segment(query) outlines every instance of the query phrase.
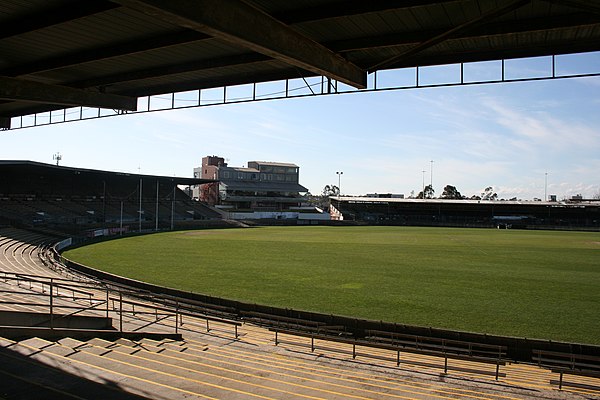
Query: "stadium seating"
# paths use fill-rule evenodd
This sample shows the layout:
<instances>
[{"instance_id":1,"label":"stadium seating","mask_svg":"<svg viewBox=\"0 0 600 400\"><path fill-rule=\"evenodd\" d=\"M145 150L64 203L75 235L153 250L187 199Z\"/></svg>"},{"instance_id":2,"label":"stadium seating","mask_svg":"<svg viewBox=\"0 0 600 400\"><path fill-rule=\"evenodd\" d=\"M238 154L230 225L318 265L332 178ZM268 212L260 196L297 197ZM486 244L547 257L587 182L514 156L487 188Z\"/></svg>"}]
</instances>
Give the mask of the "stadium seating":
<instances>
[{"instance_id":1,"label":"stadium seating","mask_svg":"<svg viewBox=\"0 0 600 400\"><path fill-rule=\"evenodd\" d=\"M478 372L483 367L468 361L455 360L449 374L442 373L444 358L428 355L403 353L400 365L396 364L394 354L383 348L362 347L354 359L346 344L325 341L318 344L316 352L311 352L309 339L291 336L275 345L273 332L248 321L234 331L231 325L212 321L208 331L206 319L186 313L176 323L183 340L168 338L112 338L63 336L49 339L30 335L20 338L10 338L0 335L0 384L3 389L17 398L45 398L60 397L133 399L140 398L321 398L336 399L359 398L466 398L480 397L499 398L525 398L534 391L535 395L550 395L558 374L533 366L515 364L505 366L499 384L494 383L494 365L486 376ZM52 266L45 252L57 238L21 230L0 228L0 290L10 291L13 302L30 303L18 306L9 304L9 298L4 295L0 309L39 312L47 311L47 299L33 296L43 290L38 283L27 282L27 276L44 276L59 281L70 282L81 284L90 283L88 278L73 274L58 266ZM156 322L159 318L143 311L143 307L131 305L140 300L131 299L122 311L113 301L109 310L114 324L123 315L125 330L139 332L146 330L173 332L173 318ZM575 376L566 390L584 395L597 394L597 379ZM75 302L90 304L90 300L78 293L55 299L57 307ZM98 288L93 295L99 301L106 298L105 288ZM7 278L10 274L23 276L19 283ZM89 315L104 315L105 311L88 309ZM267 318L262 315L252 315L256 319Z\"/></svg>"}]
</instances>

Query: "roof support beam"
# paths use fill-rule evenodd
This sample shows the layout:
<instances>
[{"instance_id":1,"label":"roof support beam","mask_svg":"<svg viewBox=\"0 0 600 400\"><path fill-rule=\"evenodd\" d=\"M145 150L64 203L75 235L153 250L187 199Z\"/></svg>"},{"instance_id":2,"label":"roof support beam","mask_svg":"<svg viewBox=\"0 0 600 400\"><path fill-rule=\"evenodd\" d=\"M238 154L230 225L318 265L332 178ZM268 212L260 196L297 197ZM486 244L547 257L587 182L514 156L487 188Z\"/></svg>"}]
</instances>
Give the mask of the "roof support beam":
<instances>
[{"instance_id":1,"label":"roof support beam","mask_svg":"<svg viewBox=\"0 0 600 400\"><path fill-rule=\"evenodd\" d=\"M365 88L367 80L366 72L320 44L305 36L260 10L240 0L112 0L122 5L175 24L202 32L241 47L260 53L314 73L330 77L357 88Z\"/></svg>"},{"instance_id":2,"label":"roof support beam","mask_svg":"<svg viewBox=\"0 0 600 400\"><path fill-rule=\"evenodd\" d=\"M19 65L11 68L0 70L0 75L11 76L22 76L35 73L73 66L96 61L154 50L208 39L210 36L194 31L185 30L171 34L163 34L139 40L131 41L130 40L112 44L107 46L92 48L88 50L60 55L53 57L39 60L26 64Z\"/></svg>"},{"instance_id":3,"label":"roof support beam","mask_svg":"<svg viewBox=\"0 0 600 400\"><path fill-rule=\"evenodd\" d=\"M22 16L13 21L7 21L3 23L0 39L3 39L21 34L49 27L81 18L100 13L116 8L118 6L109 2L75 1L71 4L67 4L57 8L43 10L34 14Z\"/></svg>"},{"instance_id":4,"label":"roof support beam","mask_svg":"<svg viewBox=\"0 0 600 400\"><path fill-rule=\"evenodd\" d=\"M596 14L600 14L600 5L596 3L592 2L588 0L544 0L550 3L562 5L580 9L581 10Z\"/></svg>"},{"instance_id":5,"label":"roof support beam","mask_svg":"<svg viewBox=\"0 0 600 400\"><path fill-rule=\"evenodd\" d=\"M437 6L441 4L458 2L462 0L412 0L392 1L377 1L355 0L342 0L336 2L312 7L308 7L287 10L272 15L277 19L287 24L293 24L339 18L349 16L390 11L397 11L409 8L428 6L432 5Z\"/></svg>"},{"instance_id":6,"label":"roof support beam","mask_svg":"<svg viewBox=\"0 0 600 400\"><path fill-rule=\"evenodd\" d=\"M532 33L538 31L548 31L571 28L600 23L600 16L589 13L578 12L576 13L550 17L525 19L516 22L512 21L495 22L482 25L456 35L448 40L476 39L480 37L488 37L498 35L524 33ZM430 31L400 31L379 36L362 37L351 39L347 39L322 43L336 52L343 53L378 48L405 46L415 46L433 37L443 34L449 28L443 28Z\"/></svg>"},{"instance_id":7,"label":"roof support beam","mask_svg":"<svg viewBox=\"0 0 600 400\"><path fill-rule=\"evenodd\" d=\"M100 87L113 84L165 76L203 70L215 69L237 65L265 62L273 59L258 53L245 53L239 55L198 61L148 69L134 71L78 81L69 82L70 86L83 88L90 87Z\"/></svg>"},{"instance_id":8,"label":"roof support beam","mask_svg":"<svg viewBox=\"0 0 600 400\"><path fill-rule=\"evenodd\" d=\"M371 72L382 69L391 68L396 64L442 42L473 28L477 25L493 19L513 11L531 2L531 0L515 0L504 6L483 14L479 17L456 27L421 43L405 51L400 54L389 59L374 65L368 69Z\"/></svg>"},{"instance_id":9,"label":"roof support beam","mask_svg":"<svg viewBox=\"0 0 600 400\"><path fill-rule=\"evenodd\" d=\"M63 86L46 84L14 78L0 76L0 100L23 101L37 103L47 103L71 107L74 106L83 106L134 111L137 109L137 98L89 91Z\"/></svg>"},{"instance_id":10,"label":"roof support beam","mask_svg":"<svg viewBox=\"0 0 600 400\"><path fill-rule=\"evenodd\" d=\"M592 40L579 40L575 42L566 38L562 43L556 42L551 46L547 46L536 44L521 46L517 49L506 46L497 46L493 50L481 51L467 51L458 53L454 52L439 53L431 55L427 54L420 54L414 58L405 60L394 66L396 68L409 68L430 66L490 61L495 61L529 57L542 57L546 56L589 52L590 51L596 51L600 46L600 40L596 39Z\"/></svg>"}]
</instances>

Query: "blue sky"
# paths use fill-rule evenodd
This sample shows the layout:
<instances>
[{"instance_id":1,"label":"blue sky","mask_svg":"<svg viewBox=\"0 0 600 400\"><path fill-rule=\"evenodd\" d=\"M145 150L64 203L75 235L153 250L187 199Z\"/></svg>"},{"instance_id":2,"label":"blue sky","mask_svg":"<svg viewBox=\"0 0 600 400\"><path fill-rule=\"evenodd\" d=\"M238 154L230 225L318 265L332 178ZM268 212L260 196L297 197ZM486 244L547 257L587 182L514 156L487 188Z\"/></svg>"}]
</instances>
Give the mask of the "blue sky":
<instances>
[{"instance_id":1,"label":"blue sky","mask_svg":"<svg viewBox=\"0 0 600 400\"><path fill-rule=\"evenodd\" d=\"M52 163L52 155L59 151L64 156L60 165L147 174L190 176L206 154L223 156L233 166L242 166L251 160L291 162L300 165L301 183L314 193L320 193L325 184L338 184L337 171L343 171L341 186L343 194L390 193L416 194L421 190L424 174L427 185L432 178L436 195L440 195L445 184L455 185L464 195L480 194L486 186L493 186L500 198L543 198L547 173L547 192L561 198L579 194L589 197L600 193L600 77L582 78L453 87L427 88L300 98L165 111L90 120L0 132L0 158L6 160L29 160ZM557 58L557 73L600 72L600 53ZM546 58L506 61L506 78L543 76L548 70L550 60ZM421 83L455 82L458 66L427 68L420 72ZM496 79L499 73L499 62L465 65L465 80ZM408 84L415 76L414 69L382 74L378 78L378 86ZM264 93L278 91L281 85L261 86Z\"/></svg>"}]
</instances>

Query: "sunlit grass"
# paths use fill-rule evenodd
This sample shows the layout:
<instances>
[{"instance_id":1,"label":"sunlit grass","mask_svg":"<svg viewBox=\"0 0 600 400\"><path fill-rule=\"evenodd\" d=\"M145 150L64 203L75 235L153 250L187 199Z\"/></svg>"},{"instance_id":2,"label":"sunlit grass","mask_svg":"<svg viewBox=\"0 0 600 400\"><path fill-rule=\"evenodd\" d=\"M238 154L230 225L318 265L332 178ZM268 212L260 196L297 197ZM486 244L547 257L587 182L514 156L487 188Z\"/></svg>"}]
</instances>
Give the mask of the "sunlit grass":
<instances>
[{"instance_id":1,"label":"sunlit grass","mask_svg":"<svg viewBox=\"0 0 600 400\"><path fill-rule=\"evenodd\" d=\"M248 302L377 320L485 333L600 344L600 237L599 233L396 227L320 227L316 226L192 231L156 234L110 241L69 251L66 256L81 263L121 275L165 286Z\"/></svg>"}]
</instances>

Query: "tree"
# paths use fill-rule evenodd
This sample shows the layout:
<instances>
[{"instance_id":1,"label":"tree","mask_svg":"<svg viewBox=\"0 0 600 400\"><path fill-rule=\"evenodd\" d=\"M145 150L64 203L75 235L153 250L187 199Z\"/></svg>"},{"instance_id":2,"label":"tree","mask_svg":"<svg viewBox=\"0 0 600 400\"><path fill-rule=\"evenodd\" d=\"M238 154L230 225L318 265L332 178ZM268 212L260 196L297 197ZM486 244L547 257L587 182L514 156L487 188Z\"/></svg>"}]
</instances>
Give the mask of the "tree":
<instances>
[{"instance_id":1,"label":"tree","mask_svg":"<svg viewBox=\"0 0 600 400\"><path fill-rule=\"evenodd\" d=\"M497 200L498 194L493 191L493 187L490 186L490 187L485 188L483 193L481 195L481 199L484 200Z\"/></svg>"},{"instance_id":2,"label":"tree","mask_svg":"<svg viewBox=\"0 0 600 400\"><path fill-rule=\"evenodd\" d=\"M424 189L424 191L419 192L419 193L416 198L418 199L422 199L424 198L429 199L433 198L435 192L431 185L427 185Z\"/></svg>"},{"instance_id":3,"label":"tree","mask_svg":"<svg viewBox=\"0 0 600 400\"><path fill-rule=\"evenodd\" d=\"M334 185L326 185L323 189L321 195L314 195L309 192L306 196L308 199L308 205L315 206L323 210L328 210L330 203L329 196L335 196L339 195L339 188Z\"/></svg>"},{"instance_id":4,"label":"tree","mask_svg":"<svg viewBox=\"0 0 600 400\"><path fill-rule=\"evenodd\" d=\"M592 198L598 200L600 200L600 189L597 189L599 190L595 193L597 194L594 194Z\"/></svg>"},{"instance_id":5,"label":"tree","mask_svg":"<svg viewBox=\"0 0 600 400\"><path fill-rule=\"evenodd\" d=\"M327 197L334 196L338 196L340 193L340 191L338 187L334 185L326 185L323 190L322 192L322 196Z\"/></svg>"},{"instance_id":6,"label":"tree","mask_svg":"<svg viewBox=\"0 0 600 400\"><path fill-rule=\"evenodd\" d=\"M441 196L441 198L446 199L452 199L461 200L464 198L462 194L458 191L456 187L451 185L446 185L443 190L443 192Z\"/></svg>"}]
</instances>

